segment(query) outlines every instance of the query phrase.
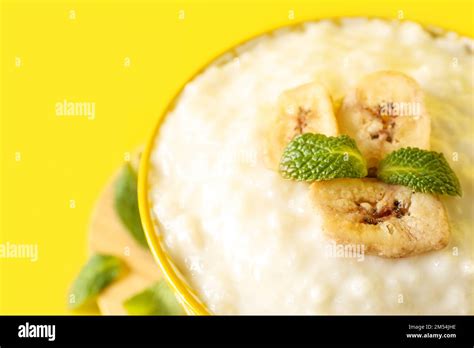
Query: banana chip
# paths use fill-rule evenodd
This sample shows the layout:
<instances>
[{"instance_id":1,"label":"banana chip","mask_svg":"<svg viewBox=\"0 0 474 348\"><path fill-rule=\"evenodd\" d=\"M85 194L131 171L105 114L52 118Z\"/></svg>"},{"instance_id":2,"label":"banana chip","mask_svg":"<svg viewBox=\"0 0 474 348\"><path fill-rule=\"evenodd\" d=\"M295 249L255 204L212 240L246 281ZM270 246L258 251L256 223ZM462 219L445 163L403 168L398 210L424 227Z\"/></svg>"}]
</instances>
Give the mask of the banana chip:
<instances>
[{"instance_id":1,"label":"banana chip","mask_svg":"<svg viewBox=\"0 0 474 348\"><path fill-rule=\"evenodd\" d=\"M362 245L366 254L395 258L405 257L443 248L448 244L449 236L449 229L446 212L441 202L433 195L421 193L416 193L404 186L391 185L383 183L375 179L338 179L327 181L315 182L311 185L310 192L311 198L316 209L321 215L323 223L323 232L332 239L341 244Z\"/></svg>"},{"instance_id":2,"label":"banana chip","mask_svg":"<svg viewBox=\"0 0 474 348\"><path fill-rule=\"evenodd\" d=\"M284 92L279 99L279 104L278 117L269 134L266 151L267 155L266 161L269 167L277 170L283 152L288 143L297 135L305 133L317 133L329 136L334 136L338 135L338 131L337 124L333 110L333 103L330 96L324 86L316 82L312 82Z\"/></svg>"},{"instance_id":3,"label":"banana chip","mask_svg":"<svg viewBox=\"0 0 474 348\"><path fill-rule=\"evenodd\" d=\"M416 81L402 73L391 71L380 71L364 77L354 89L348 92L337 115L340 130L342 134L347 134L355 140L360 150L367 160L369 168L376 168L379 161L389 153L403 147L415 147L428 150L430 146L430 117L426 111L423 92Z\"/></svg>"}]
</instances>

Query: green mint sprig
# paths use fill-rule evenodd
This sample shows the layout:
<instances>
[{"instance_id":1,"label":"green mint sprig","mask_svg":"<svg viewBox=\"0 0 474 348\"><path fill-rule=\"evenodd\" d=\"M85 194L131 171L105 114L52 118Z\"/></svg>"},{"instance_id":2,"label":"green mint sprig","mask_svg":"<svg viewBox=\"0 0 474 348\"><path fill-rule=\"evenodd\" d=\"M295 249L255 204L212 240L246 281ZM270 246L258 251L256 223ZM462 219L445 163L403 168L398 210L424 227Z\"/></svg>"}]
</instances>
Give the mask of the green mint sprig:
<instances>
[{"instance_id":1,"label":"green mint sprig","mask_svg":"<svg viewBox=\"0 0 474 348\"><path fill-rule=\"evenodd\" d=\"M339 178L361 178L367 176L366 162L358 149L354 140L347 136L330 137L320 134L306 133L296 137L289 143L284 151L280 164L280 173L284 178L300 181L318 181ZM461 185L455 173L450 167L443 154L416 148L407 147L395 151L386 156L379 164L377 175L378 179L386 183L407 186L418 192L435 194L456 195L462 196Z\"/></svg>"},{"instance_id":2,"label":"green mint sprig","mask_svg":"<svg viewBox=\"0 0 474 348\"><path fill-rule=\"evenodd\" d=\"M284 178L300 181L318 181L339 178L361 178L367 176L367 170L366 161L358 149L354 140L347 136L343 135L336 137L329 137L321 134L305 133L294 138L288 145L284 151L280 164L280 172Z\"/></svg>"},{"instance_id":3,"label":"green mint sprig","mask_svg":"<svg viewBox=\"0 0 474 348\"><path fill-rule=\"evenodd\" d=\"M135 240L143 247L147 246L147 242L141 222L138 205L137 188L137 174L130 164L127 164L123 169L115 184L115 202L114 200L115 209L122 222Z\"/></svg>"},{"instance_id":4,"label":"green mint sprig","mask_svg":"<svg viewBox=\"0 0 474 348\"><path fill-rule=\"evenodd\" d=\"M69 309L77 309L86 305L92 302L100 292L121 275L125 270L125 264L118 258L111 255L105 255L97 254L92 256L86 264L81 270L72 287L69 293Z\"/></svg>"},{"instance_id":5,"label":"green mint sprig","mask_svg":"<svg viewBox=\"0 0 474 348\"><path fill-rule=\"evenodd\" d=\"M449 165L442 153L407 147L395 151L391 153L380 162L377 175L380 180L387 183L407 186L418 192L437 194L456 195L462 196L461 185L456 175Z\"/></svg>"},{"instance_id":6,"label":"green mint sprig","mask_svg":"<svg viewBox=\"0 0 474 348\"><path fill-rule=\"evenodd\" d=\"M123 305L129 315L183 315L185 314L181 306L178 302L172 291L163 279L150 287L126 300Z\"/></svg>"}]
</instances>

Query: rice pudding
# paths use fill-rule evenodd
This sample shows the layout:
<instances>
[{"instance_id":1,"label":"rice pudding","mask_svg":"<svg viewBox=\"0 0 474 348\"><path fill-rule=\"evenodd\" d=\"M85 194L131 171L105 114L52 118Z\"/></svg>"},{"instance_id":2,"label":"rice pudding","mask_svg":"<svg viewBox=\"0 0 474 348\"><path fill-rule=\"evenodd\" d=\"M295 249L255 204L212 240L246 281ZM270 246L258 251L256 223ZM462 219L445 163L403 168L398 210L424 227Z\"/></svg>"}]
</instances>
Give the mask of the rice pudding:
<instances>
[{"instance_id":1,"label":"rice pudding","mask_svg":"<svg viewBox=\"0 0 474 348\"><path fill-rule=\"evenodd\" d=\"M167 251L182 274L211 312L218 314L378 314L474 314L473 203L474 148L473 113L473 41L453 33L434 35L412 21L395 22L357 18L334 21L310 22L293 29L284 29L255 39L228 62L212 65L186 85L172 110L166 115L152 150L149 194L152 214ZM447 212L451 233L449 244L443 249L405 258L389 259L341 249L322 233L323 217L315 212L308 190L309 184L285 180L265 163L266 151L265 142L279 97L285 91L316 80L326 87L334 100L340 100L363 76L381 70L399 71L413 78L423 88L427 110L431 117L431 150L443 152L462 184L463 197L441 197Z\"/></svg>"}]
</instances>

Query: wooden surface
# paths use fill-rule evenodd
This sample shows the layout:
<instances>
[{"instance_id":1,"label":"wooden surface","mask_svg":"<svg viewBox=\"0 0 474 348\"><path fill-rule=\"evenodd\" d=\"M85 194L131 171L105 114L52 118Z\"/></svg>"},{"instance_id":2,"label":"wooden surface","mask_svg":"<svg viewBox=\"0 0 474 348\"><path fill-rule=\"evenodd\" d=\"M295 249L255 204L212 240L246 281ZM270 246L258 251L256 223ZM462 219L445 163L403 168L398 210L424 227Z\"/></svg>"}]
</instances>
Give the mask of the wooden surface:
<instances>
[{"instance_id":1,"label":"wooden surface","mask_svg":"<svg viewBox=\"0 0 474 348\"><path fill-rule=\"evenodd\" d=\"M122 305L123 301L144 289L161 278L161 272L147 248L140 245L134 240L121 222L114 209L114 184L118 174L116 174L107 185L101 194L98 199L92 215L89 230L89 239L88 246L90 254L97 253L102 253L115 255L123 260L128 265L128 271L126 275L112 284L103 291L98 298L98 305L102 314L113 315L122 315L126 313Z\"/></svg>"}]
</instances>

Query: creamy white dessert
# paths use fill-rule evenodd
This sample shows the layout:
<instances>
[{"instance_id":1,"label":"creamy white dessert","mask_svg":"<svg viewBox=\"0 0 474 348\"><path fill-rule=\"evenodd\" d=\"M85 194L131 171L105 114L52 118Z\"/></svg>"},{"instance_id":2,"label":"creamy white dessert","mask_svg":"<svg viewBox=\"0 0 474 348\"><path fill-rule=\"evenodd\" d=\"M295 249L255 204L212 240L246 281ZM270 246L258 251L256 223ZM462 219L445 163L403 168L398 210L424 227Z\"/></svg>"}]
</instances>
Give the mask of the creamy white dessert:
<instances>
[{"instance_id":1,"label":"creamy white dessert","mask_svg":"<svg viewBox=\"0 0 474 348\"><path fill-rule=\"evenodd\" d=\"M474 167L473 41L450 32L439 36L431 34L415 23L359 19L347 19L340 22L321 21L263 36L240 50L238 56L224 64L213 64L188 84L161 126L151 158L150 199L158 233L162 234L166 249L187 281L211 312L221 314L272 313L323 314L359 313L456 314L474 313L473 183ZM363 250L344 248L327 238L321 231L322 217L317 214L310 199L308 183L285 180L265 163L266 151L265 143L280 95L286 90L314 81L321 83L336 100L342 98L364 76L378 70L401 71L415 80L425 92L427 110L431 117L431 150L443 152L459 178L463 189L463 197L441 197L447 210L451 233L449 244L444 249L404 258L390 259L362 254Z\"/></svg>"}]
</instances>

